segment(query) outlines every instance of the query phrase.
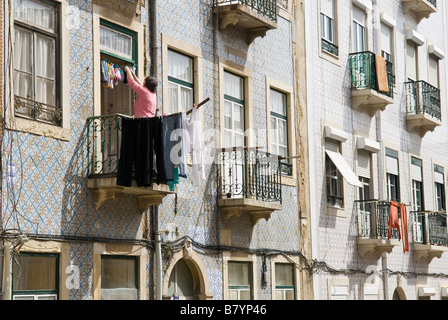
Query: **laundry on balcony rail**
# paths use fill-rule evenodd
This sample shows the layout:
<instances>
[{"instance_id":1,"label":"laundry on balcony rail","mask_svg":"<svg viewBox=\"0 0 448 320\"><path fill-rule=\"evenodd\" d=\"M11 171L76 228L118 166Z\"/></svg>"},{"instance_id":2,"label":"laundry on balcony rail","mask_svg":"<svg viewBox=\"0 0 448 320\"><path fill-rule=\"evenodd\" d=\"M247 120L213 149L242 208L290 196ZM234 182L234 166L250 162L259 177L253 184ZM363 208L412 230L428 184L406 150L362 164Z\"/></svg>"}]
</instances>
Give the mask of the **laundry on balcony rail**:
<instances>
[{"instance_id":1,"label":"laundry on balcony rail","mask_svg":"<svg viewBox=\"0 0 448 320\"><path fill-rule=\"evenodd\" d=\"M133 174L138 187L150 187L154 181L158 184L168 184L172 191L179 182L179 177L187 178L187 165L188 153L192 153L192 175L194 184L199 185L201 180L205 179L204 162L205 149L202 139L202 131L199 110L194 106L190 120L184 112L159 117L141 118L122 118L122 135L117 180L117 185L131 187Z\"/></svg>"},{"instance_id":2,"label":"laundry on balcony rail","mask_svg":"<svg viewBox=\"0 0 448 320\"><path fill-rule=\"evenodd\" d=\"M397 202L391 201L390 204L390 211L389 224L388 239L392 239L392 229L396 229L398 232L399 239L402 240L403 246L403 251L404 253L409 251L408 228L407 213L406 204L398 204ZM400 221L398 213L398 208L400 208L401 227L400 225Z\"/></svg>"}]
</instances>

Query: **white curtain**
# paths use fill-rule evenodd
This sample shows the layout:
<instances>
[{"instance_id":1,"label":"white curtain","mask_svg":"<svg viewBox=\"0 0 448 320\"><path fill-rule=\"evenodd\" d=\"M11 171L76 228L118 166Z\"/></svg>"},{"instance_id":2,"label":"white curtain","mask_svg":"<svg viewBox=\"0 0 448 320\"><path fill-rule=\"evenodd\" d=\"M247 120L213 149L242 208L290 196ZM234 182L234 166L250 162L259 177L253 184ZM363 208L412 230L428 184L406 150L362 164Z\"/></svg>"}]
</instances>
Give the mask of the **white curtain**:
<instances>
[{"instance_id":1,"label":"white curtain","mask_svg":"<svg viewBox=\"0 0 448 320\"><path fill-rule=\"evenodd\" d=\"M14 67L15 71L14 76L14 94L22 97L32 99L32 58L33 36L31 32L28 32L19 28L15 28L15 44L13 53L14 55Z\"/></svg>"},{"instance_id":2,"label":"white curtain","mask_svg":"<svg viewBox=\"0 0 448 320\"><path fill-rule=\"evenodd\" d=\"M54 8L36 2L31 0L14 0L14 14L15 18L29 23L35 25L54 31L55 29L55 15Z\"/></svg>"},{"instance_id":3,"label":"white curtain","mask_svg":"<svg viewBox=\"0 0 448 320\"><path fill-rule=\"evenodd\" d=\"M133 46L132 41L132 37L128 35L112 29L108 28L104 26L100 26L100 44L103 49L109 52L119 54L119 55L132 60L132 48Z\"/></svg>"},{"instance_id":4,"label":"white curtain","mask_svg":"<svg viewBox=\"0 0 448 320\"><path fill-rule=\"evenodd\" d=\"M35 63L36 67L36 95L35 100L49 105L54 106L56 102L55 99L55 43L54 39L38 35L36 37L36 53L35 57L36 61Z\"/></svg>"},{"instance_id":5,"label":"white curtain","mask_svg":"<svg viewBox=\"0 0 448 320\"><path fill-rule=\"evenodd\" d=\"M224 84L225 82L224 94L244 101L243 78L232 74L225 71L224 76Z\"/></svg>"},{"instance_id":6,"label":"white curtain","mask_svg":"<svg viewBox=\"0 0 448 320\"><path fill-rule=\"evenodd\" d=\"M191 58L187 56L178 53L170 50L168 52L168 76L193 84L193 62Z\"/></svg>"}]
</instances>

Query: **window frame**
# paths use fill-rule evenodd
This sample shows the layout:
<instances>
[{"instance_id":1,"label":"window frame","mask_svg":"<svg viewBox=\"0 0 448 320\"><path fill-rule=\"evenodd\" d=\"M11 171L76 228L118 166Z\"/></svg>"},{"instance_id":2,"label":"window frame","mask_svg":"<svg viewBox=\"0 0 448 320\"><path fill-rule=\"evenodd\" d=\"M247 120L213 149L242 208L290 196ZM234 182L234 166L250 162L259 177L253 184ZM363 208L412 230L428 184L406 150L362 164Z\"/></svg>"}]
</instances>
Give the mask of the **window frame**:
<instances>
[{"instance_id":1,"label":"window frame","mask_svg":"<svg viewBox=\"0 0 448 320\"><path fill-rule=\"evenodd\" d=\"M35 252L20 252L20 256L46 257L52 258L56 258L55 273L55 282L56 290L44 290L46 289L38 290L14 290L14 273L15 259L13 259L12 267L11 288L11 296L14 301L17 296L31 296L35 297L44 296L52 296L56 295L56 300L58 300L60 296L60 271L61 259L59 253Z\"/></svg>"},{"instance_id":2,"label":"window frame","mask_svg":"<svg viewBox=\"0 0 448 320\"><path fill-rule=\"evenodd\" d=\"M169 55L170 51L188 58L191 60L192 72L192 82L190 83L184 80L178 79L174 77L169 75L169 67L167 67L167 85L173 84L177 86L177 100L180 101L181 91L182 88L186 88L191 90L192 96L192 105L185 110L181 109L182 110L176 109L179 112L187 112L193 108L193 105L196 100L195 97L196 96L195 91L195 68L194 57L182 52L177 50L173 48L167 48L167 60L169 66ZM169 95L169 90L168 93ZM169 102L169 97L168 100ZM165 110L164 111L166 114Z\"/></svg>"},{"instance_id":3,"label":"window frame","mask_svg":"<svg viewBox=\"0 0 448 320\"><path fill-rule=\"evenodd\" d=\"M367 27L368 16L366 10L354 4L353 3L351 13L352 11L352 19L351 23L352 33L352 52L355 53L364 52L368 50L368 25ZM355 17L353 13L355 8L363 12L365 16L365 24L363 25L360 20L359 22ZM362 42L362 48L358 48L360 44L358 41L360 40L359 36L361 36ZM357 31L363 31L360 33Z\"/></svg>"},{"instance_id":4,"label":"window frame","mask_svg":"<svg viewBox=\"0 0 448 320\"><path fill-rule=\"evenodd\" d=\"M100 291L103 289L112 289L110 288L103 288L103 275L102 271L103 267L103 259L118 260L132 260L134 263L134 270L135 278L134 280L135 288L137 292L137 299L140 299L140 285L139 287L140 279L140 273L139 275L140 269L139 271L140 260L138 256L128 255L123 255L105 254L101 254L100 257L101 265L100 274L101 280L99 283Z\"/></svg>"},{"instance_id":5,"label":"window frame","mask_svg":"<svg viewBox=\"0 0 448 320\"><path fill-rule=\"evenodd\" d=\"M339 59L339 50L338 27L338 0L332 0L333 5L334 17L332 18L325 14L322 9L322 0L319 0L319 13L318 17L319 33L320 40L319 42L321 57L326 58L335 62ZM326 27L329 23L329 27L331 35L331 39L328 38L326 34ZM328 46L333 46L333 50L325 48Z\"/></svg>"},{"instance_id":6,"label":"window frame","mask_svg":"<svg viewBox=\"0 0 448 320\"><path fill-rule=\"evenodd\" d=\"M386 147L385 150L385 159L384 159L386 163L385 170L386 177L385 182L386 184L387 198L389 201L393 201L400 202L401 197L400 174L400 169L399 156L398 151L394 150L390 148ZM387 157L393 158L397 161L397 165L398 175L387 171ZM392 196L392 190L395 190L394 195L394 199Z\"/></svg>"},{"instance_id":7,"label":"window frame","mask_svg":"<svg viewBox=\"0 0 448 320\"><path fill-rule=\"evenodd\" d=\"M420 212L425 210L424 197L424 193L423 170L423 162L421 159L411 156L410 159L411 179L412 205L414 211ZM412 177L413 166L419 167L420 171L421 179L417 180Z\"/></svg>"},{"instance_id":8,"label":"window frame","mask_svg":"<svg viewBox=\"0 0 448 320\"><path fill-rule=\"evenodd\" d=\"M333 207L339 209L345 209L344 186L344 178L341 173L337 167L325 152L325 164L326 194L326 201L328 207ZM337 152L341 153L341 142L337 140L329 138L325 138L325 150L328 149L326 144L328 140L338 143L338 150ZM333 190L331 181L336 181L336 190ZM331 198L334 203L330 204L329 199ZM333 171L337 174L332 174Z\"/></svg>"},{"instance_id":9,"label":"window frame","mask_svg":"<svg viewBox=\"0 0 448 320\"><path fill-rule=\"evenodd\" d=\"M24 97L16 96L19 98L26 99L33 103L37 103L46 105L46 102L38 101L36 97L37 93L36 87L38 78L35 66L36 54L35 50L37 43L37 38L39 35L54 40L54 52L55 56L54 69L54 90L53 94L55 105L48 105L56 109L60 108L62 113L60 123L53 123L49 121L44 121L32 116L27 116L16 112L15 107L12 115L16 118L20 118L35 122L49 124L50 126L63 127L64 110L62 104L62 97L61 93L62 89L61 68L62 62L62 52L61 48L62 38L62 7L60 2L44 0L32 0L43 6L51 8L54 14L54 32L38 25L34 25L28 22L15 17L13 12L12 14L13 18L12 24L14 29L11 36L15 38L15 29L21 29L31 34L32 38L32 50L31 93L31 97ZM15 64L12 63L13 78L16 72ZM15 94L14 92L17 85L13 85L12 93L15 98ZM16 71L21 73L23 71Z\"/></svg>"},{"instance_id":10,"label":"window frame","mask_svg":"<svg viewBox=\"0 0 448 320\"><path fill-rule=\"evenodd\" d=\"M224 99L224 115L223 138L224 146L228 148L235 147L235 135L243 135L243 146L247 146L247 137L245 136L246 128L246 103L245 99L246 93L245 94L246 86L246 81L244 77L240 75L224 69L224 83L225 81L225 74L227 73L237 77L242 80L241 84L242 94L243 99L241 100L240 98L231 96L225 93L225 88L223 93ZM235 122L234 113L234 107L236 106L240 108L240 113L242 117L241 121L243 126L242 131L242 133L238 133L234 126L234 120ZM225 108L226 103L230 103L231 113L231 118L230 120L231 124L231 128L226 128L225 119ZM226 145L226 133L230 133L231 137L231 145Z\"/></svg>"},{"instance_id":11,"label":"window frame","mask_svg":"<svg viewBox=\"0 0 448 320\"><path fill-rule=\"evenodd\" d=\"M130 59L117 53L116 53L103 49L101 45L101 40L99 45L100 50L100 54L102 54L110 56L127 62L134 65L136 69L136 76L138 73L138 45L137 32L119 25L107 20L103 18L100 18L100 30L102 26L112 30L126 35L131 37L132 41L132 59ZM101 34L99 38L101 39Z\"/></svg>"},{"instance_id":12,"label":"window frame","mask_svg":"<svg viewBox=\"0 0 448 320\"><path fill-rule=\"evenodd\" d=\"M296 300L296 284L295 265L292 263L278 262L274 262L274 272L276 273L277 270L277 266L280 265L288 265L292 267L291 274L292 272L292 286L281 286L277 285L277 274L276 274L275 279L274 287L275 291L275 296L276 300L285 300L286 295L286 291L292 291L292 295L293 299L291 300ZM277 299L277 295L278 291L282 291L282 299Z\"/></svg>"},{"instance_id":13,"label":"window frame","mask_svg":"<svg viewBox=\"0 0 448 320\"><path fill-rule=\"evenodd\" d=\"M279 151L281 147L286 148L286 157L290 157L289 146L289 139L288 134L289 130L288 121L288 109L287 94L276 89L271 87L270 92L274 91L282 95L284 106L285 115L274 112L271 107L269 118L271 121L274 119L277 125L277 130L271 128L269 135L275 131L276 138L276 142L273 142L271 138L269 148L270 152L276 155L280 155ZM286 145L281 145L279 141L280 130L278 124L280 122L284 122L285 128L285 133ZM270 101L272 107L272 94L269 96L271 97ZM275 146L277 150L272 150L273 146Z\"/></svg>"},{"instance_id":14,"label":"window frame","mask_svg":"<svg viewBox=\"0 0 448 320\"><path fill-rule=\"evenodd\" d=\"M434 199L434 208L438 211L446 211L446 201L445 180L445 172L444 167L434 162L433 167ZM443 183L437 182L435 178L435 173L439 173L442 174L443 178ZM441 206L440 204L439 202L441 202Z\"/></svg>"},{"instance_id":15,"label":"window frame","mask_svg":"<svg viewBox=\"0 0 448 320\"><path fill-rule=\"evenodd\" d=\"M230 298L230 292L233 291L237 292L238 299L235 300L241 300L240 297L242 291L249 291L249 300L254 300L253 289L254 291L252 279L253 275L253 265L252 261L244 261L230 260L228 261L227 262L227 277L228 281L230 280L229 269L229 264L244 264L248 266L248 279L249 285L231 285L227 282L227 293Z\"/></svg>"}]
</instances>

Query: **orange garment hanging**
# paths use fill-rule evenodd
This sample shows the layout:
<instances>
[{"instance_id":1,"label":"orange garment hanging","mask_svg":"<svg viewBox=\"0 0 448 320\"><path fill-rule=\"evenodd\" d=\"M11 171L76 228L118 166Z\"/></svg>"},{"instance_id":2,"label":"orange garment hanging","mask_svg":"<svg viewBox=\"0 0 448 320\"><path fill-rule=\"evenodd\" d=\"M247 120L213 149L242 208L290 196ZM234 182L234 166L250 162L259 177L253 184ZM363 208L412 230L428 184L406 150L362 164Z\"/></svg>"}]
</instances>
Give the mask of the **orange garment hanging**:
<instances>
[{"instance_id":1,"label":"orange garment hanging","mask_svg":"<svg viewBox=\"0 0 448 320\"><path fill-rule=\"evenodd\" d=\"M403 238L403 253L408 252L409 252L409 247L408 230L408 226L407 211L406 206L405 204L401 204L400 207L401 223Z\"/></svg>"},{"instance_id":2,"label":"orange garment hanging","mask_svg":"<svg viewBox=\"0 0 448 320\"><path fill-rule=\"evenodd\" d=\"M396 202L391 201L390 204L390 211L389 224L388 239L391 239L392 235L392 228L397 229L398 231L399 238L401 241L401 237L400 228L398 214L398 208L399 204Z\"/></svg>"},{"instance_id":3,"label":"orange garment hanging","mask_svg":"<svg viewBox=\"0 0 448 320\"><path fill-rule=\"evenodd\" d=\"M375 62L376 72L378 91L381 92L388 93L390 88L389 88L387 71L386 64L386 60L382 57L380 56L375 54Z\"/></svg>"}]
</instances>

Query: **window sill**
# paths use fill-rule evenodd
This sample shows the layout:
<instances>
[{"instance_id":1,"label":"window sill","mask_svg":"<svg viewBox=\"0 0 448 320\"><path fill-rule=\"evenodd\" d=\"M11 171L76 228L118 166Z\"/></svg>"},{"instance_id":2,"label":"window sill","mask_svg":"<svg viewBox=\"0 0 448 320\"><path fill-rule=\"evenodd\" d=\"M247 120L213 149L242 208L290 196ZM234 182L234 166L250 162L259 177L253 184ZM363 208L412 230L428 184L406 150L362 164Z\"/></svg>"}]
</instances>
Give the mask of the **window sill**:
<instances>
[{"instance_id":1,"label":"window sill","mask_svg":"<svg viewBox=\"0 0 448 320\"><path fill-rule=\"evenodd\" d=\"M333 54L323 49L321 49L320 53L320 57L340 67L342 66L340 59L340 57Z\"/></svg>"},{"instance_id":2,"label":"window sill","mask_svg":"<svg viewBox=\"0 0 448 320\"><path fill-rule=\"evenodd\" d=\"M327 206L326 214L329 216L341 217L342 218L347 218L347 216L345 208L335 207L331 206Z\"/></svg>"},{"instance_id":3,"label":"window sill","mask_svg":"<svg viewBox=\"0 0 448 320\"><path fill-rule=\"evenodd\" d=\"M65 128L60 127L32 120L25 119L17 117L13 119L6 117L6 128L10 130L23 132L41 136L48 137L64 141L68 141L70 137L70 130Z\"/></svg>"}]
</instances>

